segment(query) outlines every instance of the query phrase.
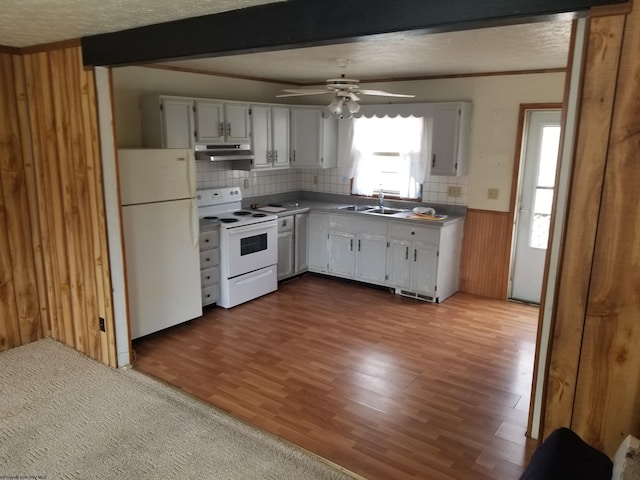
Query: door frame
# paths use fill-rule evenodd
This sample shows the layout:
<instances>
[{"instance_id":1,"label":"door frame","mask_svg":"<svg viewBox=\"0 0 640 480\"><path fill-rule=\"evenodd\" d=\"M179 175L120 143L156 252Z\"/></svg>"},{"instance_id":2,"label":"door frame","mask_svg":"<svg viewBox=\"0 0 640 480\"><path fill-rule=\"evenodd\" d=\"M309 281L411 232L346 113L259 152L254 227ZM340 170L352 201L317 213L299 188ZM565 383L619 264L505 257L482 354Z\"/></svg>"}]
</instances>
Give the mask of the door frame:
<instances>
[{"instance_id":1,"label":"door frame","mask_svg":"<svg viewBox=\"0 0 640 480\"><path fill-rule=\"evenodd\" d=\"M528 126L527 121L527 114L532 111L555 110L559 110L561 115L560 122L561 127L564 131L564 115L562 103L533 103L531 104L520 104L519 116L517 130L516 144L509 210L509 220L511 227L511 237L509 245L509 270L507 284L507 299L511 301L512 281L513 270L516 242L516 237L517 217L516 213L517 201L521 188L520 176L524 162L525 152L522 148L526 147L524 142L525 130ZM562 143L562 136L561 136L558 154L558 163L556 167L556 179L560 166L560 162ZM545 256L545 266L543 274L543 279L548 275L548 258L549 248ZM546 283L543 281L542 289ZM554 195L554 205L555 203L555 193Z\"/></svg>"}]
</instances>

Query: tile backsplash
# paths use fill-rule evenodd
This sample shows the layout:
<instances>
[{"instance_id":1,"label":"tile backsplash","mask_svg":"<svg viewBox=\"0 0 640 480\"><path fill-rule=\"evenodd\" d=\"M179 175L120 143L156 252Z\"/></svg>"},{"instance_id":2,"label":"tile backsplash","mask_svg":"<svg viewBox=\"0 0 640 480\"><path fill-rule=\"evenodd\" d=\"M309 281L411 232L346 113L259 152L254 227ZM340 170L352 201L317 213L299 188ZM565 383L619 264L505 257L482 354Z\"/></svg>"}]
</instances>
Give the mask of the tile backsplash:
<instances>
[{"instance_id":1,"label":"tile backsplash","mask_svg":"<svg viewBox=\"0 0 640 480\"><path fill-rule=\"evenodd\" d=\"M350 180L347 173L340 168L328 169L290 169L255 171L233 170L235 164L229 161L223 162L217 162L197 161L197 189L203 189L225 187L241 187L244 198L281 193L300 190L345 195L350 195ZM423 202L428 202L467 206L467 177L457 177L435 176L423 185ZM447 194L450 186L460 187L460 197L452 197Z\"/></svg>"}]
</instances>

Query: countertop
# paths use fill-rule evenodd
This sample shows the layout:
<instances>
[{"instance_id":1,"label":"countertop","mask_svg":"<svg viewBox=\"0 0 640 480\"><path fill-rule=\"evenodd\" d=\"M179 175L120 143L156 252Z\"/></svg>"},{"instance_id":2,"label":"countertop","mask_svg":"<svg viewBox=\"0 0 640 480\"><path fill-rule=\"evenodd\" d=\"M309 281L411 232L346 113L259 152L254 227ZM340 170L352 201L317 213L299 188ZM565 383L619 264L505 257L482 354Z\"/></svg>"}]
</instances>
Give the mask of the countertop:
<instances>
[{"instance_id":1,"label":"countertop","mask_svg":"<svg viewBox=\"0 0 640 480\"><path fill-rule=\"evenodd\" d=\"M301 199L299 200L290 200L279 202L272 202L265 204L251 204L258 208L268 206L274 206L286 209L282 211L273 213L279 217L288 216L311 211L318 211L335 214L346 215L356 215L365 218L395 220L399 220L417 225L440 226L447 225L465 220L465 215L455 214L448 214L447 218L442 220L434 220L418 218L411 218L414 214L411 210L395 214L388 215L365 213L361 211L352 211L340 209L353 204L354 203L337 203L315 200ZM365 204L375 206L373 202Z\"/></svg>"}]
</instances>

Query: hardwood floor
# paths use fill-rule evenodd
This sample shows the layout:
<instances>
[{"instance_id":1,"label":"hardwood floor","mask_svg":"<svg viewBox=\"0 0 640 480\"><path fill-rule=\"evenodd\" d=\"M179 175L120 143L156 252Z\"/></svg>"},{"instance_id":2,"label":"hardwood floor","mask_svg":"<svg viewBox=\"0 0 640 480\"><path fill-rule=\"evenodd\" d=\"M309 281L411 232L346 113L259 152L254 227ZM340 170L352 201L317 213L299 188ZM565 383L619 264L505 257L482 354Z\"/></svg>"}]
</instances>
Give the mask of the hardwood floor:
<instances>
[{"instance_id":1,"label":"hardwood floor","mask_svg":"<svg viewBox=\"0 0 640 480\"><path fill-rule=\"evenodd\" d=\"M265 430L343 466L371 480L438 479L517 479L535 445L524 437L530 393L538 308L458 293L442 304L431 304L397 296L382 290L309 274L281 285L279 291L229 310L215 308L207 310L204 317L133 342L137 357L134 367L175 386Z\"/></svg>"}]
</instances>

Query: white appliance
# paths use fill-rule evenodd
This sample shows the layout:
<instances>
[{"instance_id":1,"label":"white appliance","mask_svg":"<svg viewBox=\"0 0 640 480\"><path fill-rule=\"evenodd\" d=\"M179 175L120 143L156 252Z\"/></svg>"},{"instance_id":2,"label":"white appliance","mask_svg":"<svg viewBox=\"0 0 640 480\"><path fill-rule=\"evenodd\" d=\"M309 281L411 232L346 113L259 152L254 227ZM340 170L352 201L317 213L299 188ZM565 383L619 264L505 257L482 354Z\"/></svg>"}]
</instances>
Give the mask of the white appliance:
<instances>
[{"instance_id":1,"label":"white appliance","mask_svg":"<svg viewBox=\"0 0 640 480\"><path fill-rule=\"evenodd\" d=\"M277 216L267 213L242 210L242 195L239 187L202 190L197 192L198 214L201 219L220 222L220 297L217 305L226 308L230 308L258 297L277 290L277 267L278 255Z\"/></svg>"},{"instance_id":2,"label":"white appliance","mask_svg":"<svg viewBox=\"0 0 640 480\"><path fill-rule=\"evenodd\" d=\"M195 163L192 151L185 149L120 149L118 153L128 297L131 335L134 339L198 317L202 315L198 234L198 221L195 197Z\"/></svg>"}]
</instances>

